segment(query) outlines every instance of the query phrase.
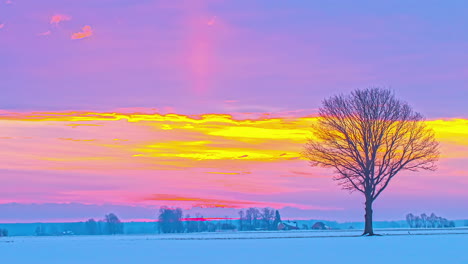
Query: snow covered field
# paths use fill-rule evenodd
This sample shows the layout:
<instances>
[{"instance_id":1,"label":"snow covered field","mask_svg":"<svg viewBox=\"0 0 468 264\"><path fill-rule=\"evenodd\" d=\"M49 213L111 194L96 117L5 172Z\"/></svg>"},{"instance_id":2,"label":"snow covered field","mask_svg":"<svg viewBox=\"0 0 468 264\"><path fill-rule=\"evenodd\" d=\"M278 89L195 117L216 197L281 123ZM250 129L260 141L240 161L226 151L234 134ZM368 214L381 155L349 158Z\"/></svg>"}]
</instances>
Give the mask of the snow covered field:
<instances>
[{"instance_id":1,"label":"snow covered field","mask_svg":"<svg viewBox=\"0 0 468 264\"><path fill-rule=\"evenodd\" d=\"M377 232L386 235L377 237L359 237L360 231L311 231L265 232L215 233L124 236L79 236L57 237L9 237L0 239L0 254L2 263L45 263L49 264L90 263L201 263L345 263L468 263L468 254L466 250L468 243L468 229L433 230L383 229Z\"/></svg>"}]
</instances>

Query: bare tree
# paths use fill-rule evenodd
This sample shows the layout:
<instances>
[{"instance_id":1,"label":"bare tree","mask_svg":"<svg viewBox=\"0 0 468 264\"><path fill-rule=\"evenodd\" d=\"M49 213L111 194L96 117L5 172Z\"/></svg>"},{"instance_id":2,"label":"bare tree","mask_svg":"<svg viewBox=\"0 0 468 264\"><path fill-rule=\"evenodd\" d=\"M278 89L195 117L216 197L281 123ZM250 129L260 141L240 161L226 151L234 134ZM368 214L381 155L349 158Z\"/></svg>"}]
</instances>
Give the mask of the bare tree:
<instances>
[{"instance_id":1,"label":"bare tree","mask_svg":"<svg viewBox=\"0 0 468 264\"><path fill-rule=\"evenodd\" d=\"M244 220L245 222L244 215L244 211L242 210L240 211L239 212L239 229L240 231L244 231Z\"/></svg>"},{"instance_id":2,"label":"bare tree","mask_svg":"<svg viewBox=\"0 0 468 264\"><path fill-rule=\"evenodd\" d=\"M436 227L437 216L433 213L432 212L428 219L429 223L430 223L430 227L432 228Z\"/></svg>"},{"instance_id":3,"label":"bare tree","mask_svg":"<svg viewBox=\"0 0 468 264\"><path fill-rule=\"evenodd\" d=\"M422 213L421 216L422 226L423 228L427 228L428 223L427 219L428 219L427 215L424 213Z\"/></svg>"},{"instance_id":4,"label":"bare tree","mask_svg":"<svg viewBox=\"0 0 468 264\"><path fill-rule=\"evenodd\" d=\"M388 185L395 175L402 170L416 171L421 170L435 170L435 164L439 156L439 145L434 136L434 132L426 126L422 115L414 111L408 104L397 99L390 90L379 88L371 88L362 90L355 90L349 95L340 95L324 100L319 112L319 121L312 126L313 138L308 140L303 153L305 157L309 159L311 166L317 166L335 169L336 175L335 179L346 190L361 192L365 198L365 229L363 235L374 235L372 221L372 204Z\"/></svg>"},{"instance_id":5,"label":"bare tree","mask_svg":"<svg viewBox=\"0 0 468 264\"><path fill-rule=\"evenodd\" d=\"M120 220L115 214L111 213L106 215L105 216L105 224L106 222L107 233L112 235L119 234L123 234L123 224Z\"/></svg>"},{"instance_id":6,"label":"bare tree","mask_svg":"<svg viewBox=\"0 0 468 264\"><path fill-rule=\"evenodd\" d=\"M420 216L416 215L414 220L415 222L415 228L421 228L422 221L421 220Z\"/></svg>"},{"instance_id":7,"label":"bare tree","mask_svg":"<svg viewBox=\"0 0 468 264\"><path fill-rule=\"evenodd\" d=\"M159 232L168 233L180 233L184 231L183 223L182 222L183 212L181 208L170 208L164 206L159 209L158 224Z\"/></svg>"},{"instance_id":8,"label":"bare tree","mask_svg":"<svg viewBox=\"0 0 468 264\"><path fill-rule=\"evenodd\" d=\"M277 227L273 227L273 223L275 219L275 210L271 208L263 208L261 211L262 224L262 228L266 229L267 230L272 230Z\"/></svg>"},{"instance_id":9,"label":"bare tree","mask_svg":"<svg viewBox=\"0 0 468 264\"><path fill-rule=\"evenodd\" d=\"M412 228L414 227L414 215L411 213L410 213L406 215L406 219L409 227Z\"/></svg>"},{"instance_id":10,"label":"bare tree","mask_svg":"<svg viewBox=\"0 0 468 264\"><path fill-rule=\"evenodd\" d=\"M98 226L96 221L92 218L88 220L85 223L86 234L91 235L97 235L98 233Z\"/></svg>"}]
</instances>

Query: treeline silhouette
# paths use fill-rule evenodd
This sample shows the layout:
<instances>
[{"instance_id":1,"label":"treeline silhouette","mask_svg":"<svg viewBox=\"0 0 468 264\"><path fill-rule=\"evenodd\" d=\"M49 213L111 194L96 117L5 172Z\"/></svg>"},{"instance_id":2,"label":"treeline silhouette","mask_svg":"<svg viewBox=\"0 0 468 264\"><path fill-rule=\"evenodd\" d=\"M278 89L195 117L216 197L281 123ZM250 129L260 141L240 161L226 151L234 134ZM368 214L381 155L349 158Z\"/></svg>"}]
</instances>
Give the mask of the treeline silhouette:
<instances>
[{"instance_id":1,"label":"treeline silhouette","mask_svg":"<svg viewBox=\"0 0 468 264\"><path fill-rule=\"evenodd\" d=\"M152 230L161 233L181 233L208 232L236 230L242 231L261 230L278 230L279 223L281 223L281 219L279 211L269 208L248 208L239 212L239 220L226 219L220 220L213 220L204 218L201 214L197 214L193 217L188 214L184 215L182 208L172 208L164 206L159 209L158 221L154 225ZM35 230L35 235L40 236L79 235L112 235L124 233L124 225L114 213L109 213L101 220L90 219L84 222L75 223L53 224L39 224ZM147 229L140 231L128 233L149 233ZM291 225L284 223L285 229Z\"/></svg>"},{"instance_id":2,"label":"treeline silhouette","mask_svg":"<svg viewBox=\"0 0 468 264\"><path fill-rule=\"evenodd\" d=\"M4 237L8 236L8 230L6 229L1 229L0 227L0 237Z\"/></svg>"},{"instance_id":3,"label":"treeline silhouette","mask_svg":"<svg viewBox=\"0 0 468 264\"><path fill-rule=\"evenodd\" d=\"M256 208L247 208L249 209L239 211L239 230L243 231L262 230L278 230L278 226L281 222L281 218L278 210L275 210L271 208L264 208L260 209Z\"/></svg>"},{"instance_id":4,"label":"treeline silhouette","mask_svg":"<svg viewBox=\"0 0 468 264\"><path fill-rule=\"evenodd\" d=\"M109 235L122 234L124 233L123 224L115 214L111 213L106 215L105 215L104 219L96 221L95 219L90 219L83 223L72 223L64 224L61 230L55 225L49 228L42 224L36 227L35 232L36 236L62 235Z\"/></svg>"},{"instance_id":5,"label":"treeline silhouette","mask_svg":"<svg viewBox=\"0 0 468 264\"><path fill-rule=\"evenodd\" d=\"M158 221L158 229L159 233L180 233L203 232L209 232L229 230L249 231L256 230L278 230L278 226L281 221L279 211L269 208L247 208L249 209L239 211L239 221L238 226L229 221L218 221L214 222L208 221L201 215L197 214L193 219L188 214L183 219L183 212L181 208L176 208L162 207L159 212Z\"/></svg>"},{"instance_id":6,"label":"treeline silhouette","mask_svg":"<svg viewBox=\"0 0 468 264\"><path fill-rule=\"evenodd\" d=\"M159 211L158 222L158 229L159 233L181 233L204 232L210 232L232 230L236 230L237 226L233 224L227 219L223 221L208 221L201 214L196 214L195 217L191 217L188 213L183 219L183 212L181 208L177 208L161 207Z\"/></svg>"},{"instance_id":7,"label":"treeline silhouette","mask_svg":"<svg viewBox=\"0 0 468 264\"><path fill-rule=\"evenodd\" d=\"M84 222L60 223L43 223L32 226L31 233L40 236L83 235L104 235L129 234L173 233L213 232L222 231L249 231L272 230L290 230L301 229L306 230L311 229L320 230L339 229L336 223L330 222L333 226L329 226L322 222L318 222L306 224L305 221L281 221L280 211L269 208L252 208L244 209L239 211L239 218L212 219L204 217L200 214L191 215L185 214L181 208L173 208L164 206L159 209L157 216L157 222L126 222L124 231L124 224L115 213L106 214L101 220L90 219ZM417 215L410 214L406 214L406 222L410 228L448 228L455 227L455 222L438 216L433 213L429 216L425 214ZM0 237L9 235L8 230L2 227L0 230ZM394 227L400 227L396 222ZM11 232L17 234L17 229ZM347 228L354 229L351 225ZM464 225L468 225L468 220ZM298 223L301 223L300 228Z\"/></svg>"},{"instance_id":8,"label":"treeline silhouette","mask_svg":"<svg viewBox=\"0 0 468 264\"><path fill-rule=\"evenodd\" d=\"M430 216L428 216L424 213L419 216L418 215L414 215L410 213L406 215L406 220L410 228L448 228L455 227L455 223L452 221L447 220L446 218L436 216L433 212Z\"/></svg>"}]
</instances>

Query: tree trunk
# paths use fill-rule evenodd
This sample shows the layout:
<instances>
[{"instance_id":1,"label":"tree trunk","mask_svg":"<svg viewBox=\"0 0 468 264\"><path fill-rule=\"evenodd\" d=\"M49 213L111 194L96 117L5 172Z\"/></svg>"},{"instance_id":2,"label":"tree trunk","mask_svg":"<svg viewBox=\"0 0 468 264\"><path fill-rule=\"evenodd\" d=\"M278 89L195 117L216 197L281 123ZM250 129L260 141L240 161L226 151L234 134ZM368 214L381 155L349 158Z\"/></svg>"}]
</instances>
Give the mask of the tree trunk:
<instances>
[{"instance_id":1,"label":"tree trunk","mask_svg":"<svg viewBox=\"0 0 468 264\"><path fill-rule=\"evenodd\" d=\"M367 235L372 236L374 235L373 228L373 217L372 202L373 204L372 198L368 197L366 197L365 206L365 229L363 235Z\"/></svg>"}]
</instances>

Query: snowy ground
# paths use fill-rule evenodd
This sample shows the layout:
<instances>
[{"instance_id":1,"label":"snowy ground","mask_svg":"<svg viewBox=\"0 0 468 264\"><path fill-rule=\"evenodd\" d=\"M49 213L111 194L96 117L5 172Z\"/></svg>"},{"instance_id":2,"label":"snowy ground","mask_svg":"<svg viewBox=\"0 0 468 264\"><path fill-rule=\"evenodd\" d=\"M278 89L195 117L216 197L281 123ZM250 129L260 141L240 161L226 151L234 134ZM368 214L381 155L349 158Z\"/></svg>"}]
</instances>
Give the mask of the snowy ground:
<instances>
[{"instance_id":1,"label":"snowy ground","mask_svg":"<svg viewBox=\"0 0 468 264\"><path fill-rule=\"evenodd\" d=\"M468 229L432 230L384 229L377 231L385 236L373 237L359 237L359 231L312 231L264 232L213 233L125 236L26 237L0 238L0 254L2 263L45 263L49 264L96 263L207 263L313 263L468 263L468 254L466 250L468 243Z\"/></svg>"}]
</instances>

